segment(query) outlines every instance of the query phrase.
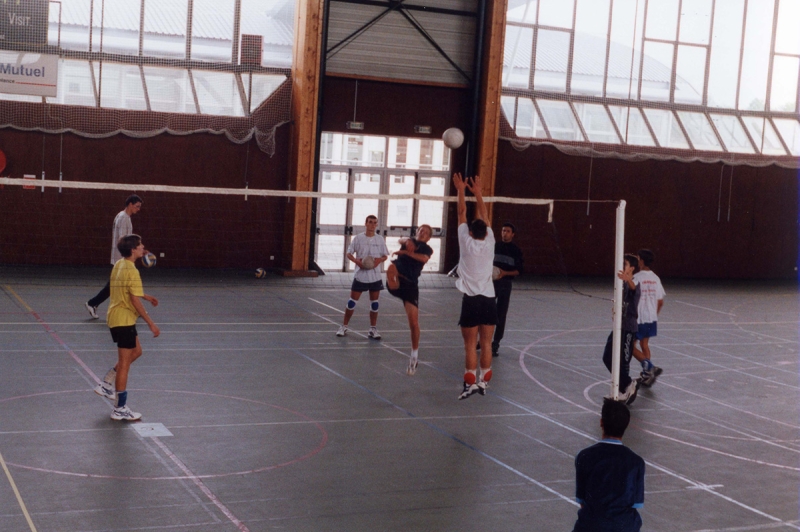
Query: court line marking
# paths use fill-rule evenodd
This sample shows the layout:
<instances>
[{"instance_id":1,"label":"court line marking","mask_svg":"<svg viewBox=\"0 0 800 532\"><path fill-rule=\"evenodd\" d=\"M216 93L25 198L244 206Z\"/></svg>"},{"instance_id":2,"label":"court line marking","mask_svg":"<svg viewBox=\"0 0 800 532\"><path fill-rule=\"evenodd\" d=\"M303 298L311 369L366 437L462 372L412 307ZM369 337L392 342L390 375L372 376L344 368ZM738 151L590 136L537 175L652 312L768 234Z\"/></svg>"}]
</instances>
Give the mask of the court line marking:
<instances>
[{"instance_id":1,"label":"court line marking","mask_svg":"<svg viewBox=\"0 0 800 532\"><path fill-rule=\"evenodd\" d=\"M310 297L308 299L333 310L342 314L345 312L332 306L317 300Z\"/></svg>"},{"instance_id":2,"label":"court line marking","mask_svg":"<svg viewBox=\"0 0 800 532\"><path fill-rule=\"evenodd\" d=\"M721 314L732 316L736 317L736 314L726 312L717 310L686 302L678 300L674 300L674 302L693 307Z\"/></svg>"},{"instance_id":3,"label":"court line marking","mask_svg":"<svg viewBox=\"0 0 800 532\"><path fill-rule=\"evenodd\" d=\"M800 526L794 525L781 519L711 489L706 485L673 471L653 461L645 460L645 462L658 470L685 482L695 489L706 492L771 520L800 530ZM570 404L596 415L597 413L562 396L542 383L531 374L525 364L525 359L528 355L526 350L520 350L519 363L523 371L529 378L543 389ZM772 465L768 463L734 455L692 444L677 439L665 437L676 443L684 444L746 461L758 463L762 465ZM565 424L551 419L547 416L540 416L544 419L550 421L563 428ZM637 426L640 430L658 437L665 436ZM570 431L592 438L591 436L569 426ZM777 467L793 470L800 470L800 468L793 468L776 464ZM566 331L558 334L565 334L570 331Z\"/></svg>"},{"instance_id":4,"label":"court line marking","mask_svg":"<svg viewBox=\"0 0 800 532\"><path fill-rule=\"evenodd\" d=\"M29 514L25 504L17 487L1 453L0 455L0 465L4 471L14 493L18 503L29 526L32 532L38 532Z\"/></svg>"},{"instance_id":5,"label":"court line marking","mask_svg":"<svg viewBox=\"0 0 800 532\"><path fill-rule=\"evenodd\" d=\"M42 325L59 344L63 346L77 363L99 384L100 380L98 377L69 347L29 305L9 286L5 284L5 289L11 293L23 307L28 310L33 317ZM241 532L249 532L249 529L230 512L202 482L202 481L193 474L176 456L173 460L185 473L191 474L191 478L206 496L237 526ZM158 442L159 446L172 459L173 454L162 442ZM18 498L23 507L23 511L27 516L27 512L20 498ZM8 470L4 460L2 461L3 468ZM13 480L8 472L9 479L13 485ZM28 521L33 526L32 521Z\"/></svg>"}]
</instances>

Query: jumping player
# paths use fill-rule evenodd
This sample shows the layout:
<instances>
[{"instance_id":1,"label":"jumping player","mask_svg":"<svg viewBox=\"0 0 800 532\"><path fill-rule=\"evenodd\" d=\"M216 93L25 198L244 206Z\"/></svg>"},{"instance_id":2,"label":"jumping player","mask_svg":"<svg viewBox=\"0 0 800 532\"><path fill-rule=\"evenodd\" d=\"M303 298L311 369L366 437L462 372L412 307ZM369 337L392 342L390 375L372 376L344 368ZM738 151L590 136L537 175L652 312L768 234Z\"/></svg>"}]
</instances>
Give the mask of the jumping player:
<instances>
[{"instance_id":1,"label":"jumping player","mask_svg":"<svg viewBox=\"0 0 800 532\"><path fill-rule=\"evenodd\" d=\"M341 338L347 334L349 321L353 314L357 303L364 291L368 291L370 300L370 321L369 338L379 340L381 336L376 327L379 307L379 298L383 285L379 265L387 259L389 254L388 249L382 236L376 233L378 222L377 216L369 215L365 221L365 232L357 235L352 239L347 251L347 258L356 265L350 296L346 306L343 323L335 334ZM362 260L370 256L374 261L373 268L366 268Z\"/></svg>"},{"instance_id":2,"label":"jumping player","mask_svg":"<svg viewBox=\"0 0 800 532\"><path fill-rule=\"evenodd\" d=\"M113 341L118 345L118 362L105 376L103 380L94 390L97 394L116 402L110 419L125 421L138 421L143 417L141 413L131 411L127 404L127 382L130 365L142 355L142 348L139 341L136 326L137 317L142 317L155 337L160 336L160 330L150 317L141 302L140 298L150 302L155 308L159 301L154 297L144 294L140 276L134 262L145 254L144 244L138 235L126 235L120 239L117 247L123 258L116 262L110 276L110 303L107 315L107 322Z\"/></svg>"},{"instance_id":3,"label":"jumping player","mask_svg":"<svg viewBox=\"0 0 800 532\"><path fill-rule=\"evenodd\" d=\"M406 372L410 376L415 374L418 364L418 355L420 334L419 317L419 295L418 280L424 266L433 254L433 250L427 243L432 235L432 228L426 224L422 224L419 229L415 238L403 241L403 248L393 253L399 257L387 268L387 282L389 294L402 299L407 316L410 330L412 350Z\"/></svg>"},{"instance_id":4,"label":"jumping player","mask_svg":"<svg viewBox=\"0 0 800 532\"><path fill-rule=\"evenodd\" d=\"M459 396L459 400L465 399L477 392L484 396L492 374L492 361L491 342L497 320L497 311L492 276L495 242L494 234L488 224L488 217L482 197L481 181L479 176L463 179L460 173L454 173L453 183L458 193L458 234L460 257L458 268L459 277L455 286L463 293L461 313L459 323L461 329L465 352L465 369L463 391ZM469 189L476 198L475 218L468 226L465 189ZM481 345L480 378L477 374L478 364L476 346L478 339Z\"/></svg>"}]
</instances>

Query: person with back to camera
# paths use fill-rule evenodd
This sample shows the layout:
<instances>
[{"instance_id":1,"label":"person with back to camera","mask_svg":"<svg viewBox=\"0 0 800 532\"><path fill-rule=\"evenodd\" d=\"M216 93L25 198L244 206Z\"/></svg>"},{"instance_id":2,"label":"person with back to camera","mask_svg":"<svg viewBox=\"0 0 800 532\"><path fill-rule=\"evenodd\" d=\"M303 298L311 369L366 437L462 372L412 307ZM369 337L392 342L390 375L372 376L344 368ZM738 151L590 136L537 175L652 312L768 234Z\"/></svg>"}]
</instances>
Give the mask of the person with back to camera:
<instances>
[{"instance_id":1,"label":"person with back to camera","mask_svg":"<svg viewBox=\"0 0 800 532\"><path fill-rule=\"evenodd\" d=\"M499 270L499 277L493 280L497 307L497 322L492 343L492 357L499 357L499 345L503 338L512 289L512 280L523 272L523 255L521 249L512 241L516 233L516 227L510 222L505 222L501 229L501 241L495 243L493 266Z\"/></svg>"},{"instance_id":2,"label":"person with back to camera","mask_svg":"<svg viewBox=\"0 0 800 532\"><path fill-rule=\"evenodd\" d=\"M368 337L372 339L379 340L381 336L376 327L379 307L379 301L380 291L384 289L381 275L378 266L387 259L389 254L385 241L382 236L376 233L378 218L374 215L368 215L365 221L365 232L357 235L352 239L347 251L347 258L356 264L350 296L346 306L343 322L335 336L343 337L347 334L349 322L354 312L357 302L364 291L368 291L370 300L370 326ZM374 263L370 266L364 262L368 258Z\"/></svg>"},{"instance_id":3,"label":"person with back to camera","mask_svg":"<svg viewBox=\"0 0 800 532\"><path fill-rule=\"evenodd\" d=\"M641 349L634 348L633 356L641 363L642 371L638 380L642 386L650 387L655 383L658 376L663 372L662 368L655 366L651 361L651 353L649 345L649 338L657 336L657 327L658 315L664 304L665 292L659 277L651 269L654 259L654 253L648 249L641 249L638 254L639 258L640 271L634 275L634 281L640 286L641 296L638 308L638 329L637 336Z\"/></svg>"},{"instance_id":4,"label":"person with back to camera","mask_svg":"<svg viewBox=\"0 0 800 532\"><path fill-rule=\"evenodd\" d=\"M573 532L640 532L642 521L637 509L642 508L644 503L644 487L645 461L622 443L621 439L630 421L630 412L624 403L605 399L602 407L600 425L602 432L601 441L579 452L575 459L576 479L576 499L580 506Z\"/></svg>"},{"instance_id":5,"label":"person with back to camera","mask_svg":"<svg viewBox=\"0 0 800 532\"><path fill-rule=\"evenodd\" d=\"M117 261L123 258L116 246L122 237L133 233L131 216L139 212L142 205L142 200L139 196L134 194L129 196L126 200L124 209L117 214L113 222L112 235L112 243L110 265L113 268ZM93 319L98 319L97 309L100 304L107 300L110 296L110 284L107 282L105 286L91 299L84 304L86 308Z\"/></svg>"},{"instance_id":6,"label":"person with back to camera","mask_svg":"<svg viewBox=\"0 0 800 532\"><path fill-rule=\"evenodd\" d=\"M465 368L463 390L458 399L463 400L476 393L485 395L492 373L491 341L497 321L497 311L492 276L495 242L493 231L488 225L487 211L483 201L480 176L463 179L460 173L454 173L453 182L458 194L458 235L460 256L458 268L459 276L456 282L456 288L463 293L459 325L461 329L465 352ZM466 188L472 192L476 200L475 218L468 226L465 192ZM478 361L476 346L477 340L481 342L480 377L477 373Z\"/></svg>"},{"instance_id":7,"label":"person with back to camera","mask_svg":"<svg viewBox=\"0 0 800 532\"><path fill-rule=\"evenodd\" d=\"M638 306L641 294L639 285L635 283L634 276L638 269L638 260L636 256L631 254L624 254L624 269L618 273L618 277L623 281L621 338L620 347L620 367L618 400L623 401L627 406L633 403L637 395L639 383L629 376L630 366L636 334L638 329ZM603 361L608 370L612 370L612 354L613 330L609 335L603 355Z\"/></svg>"},{"instance_id":8,"label":"person with back to camera","mask_svg":"<svg viewBox=\"0 0 800 532\"><path fill-rule=\"evenodd\" d=\"M389 293L402 300L409 324L412 348L406 372L410 377L415 374L418 364L418 355L420 334L419 317L419 293L418 280L424 266L433 254L433 249L427 244L432 236L432 228L426 224L422 224L419 229L415 238L401 239L402 248L392 254L398 256L387 269L387 284Z\"/></svg>"}]
</instances>

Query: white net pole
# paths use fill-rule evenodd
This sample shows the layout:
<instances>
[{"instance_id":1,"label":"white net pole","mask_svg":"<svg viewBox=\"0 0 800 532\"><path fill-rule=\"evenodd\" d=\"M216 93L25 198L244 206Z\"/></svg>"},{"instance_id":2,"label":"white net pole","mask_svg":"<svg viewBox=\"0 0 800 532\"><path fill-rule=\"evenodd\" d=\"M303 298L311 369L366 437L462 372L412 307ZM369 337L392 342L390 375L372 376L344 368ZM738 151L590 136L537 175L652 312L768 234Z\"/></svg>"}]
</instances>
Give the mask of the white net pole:
<instances>
[{"instance_id":1,"label":"white net pole","mask_svg":"<svg viewBox=\"0 0 800 532\"><path fill-rule=\"evenodd\" d=\"M619 384L620 376L620 355L622 314L622 304L623 282L616 274L623 269L624 261L624 244L625 212L626 202L621 200L616 211L615 260L614 276L613 333L612 343L611 396L614 400L618 399Z\"/></svg>"}]
</instances>

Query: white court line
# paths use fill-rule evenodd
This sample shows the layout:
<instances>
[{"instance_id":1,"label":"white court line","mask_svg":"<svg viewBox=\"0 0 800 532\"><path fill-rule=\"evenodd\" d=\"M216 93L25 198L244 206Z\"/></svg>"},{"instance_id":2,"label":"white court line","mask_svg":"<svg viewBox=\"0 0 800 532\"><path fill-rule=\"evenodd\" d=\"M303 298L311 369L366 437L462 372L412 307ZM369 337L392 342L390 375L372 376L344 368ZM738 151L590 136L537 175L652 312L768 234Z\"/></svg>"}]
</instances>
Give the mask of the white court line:
<instances>
[{"instance_id":1,"label":"white court line","mask_svg":"<svg viewBox=\"0 0 800 532\"><path fill-rule=\"evenodd\" d=\"M333 310L341 314L345 314L343 313L345 312L332 306L317 300L309 297L308 299L317 303Z\"/></svg>"},{"instance_id":2,"label":"white court line","mask_svg":"<svg viewBox=\"0 0 800 532\"><path fill-rule=\"evenodd\" d=\"M678 300L674 300L674 302L693 307L698 308L712 312L736 317L736 314L721 311L693 304Z\"/></svg>"}]
</instances>

